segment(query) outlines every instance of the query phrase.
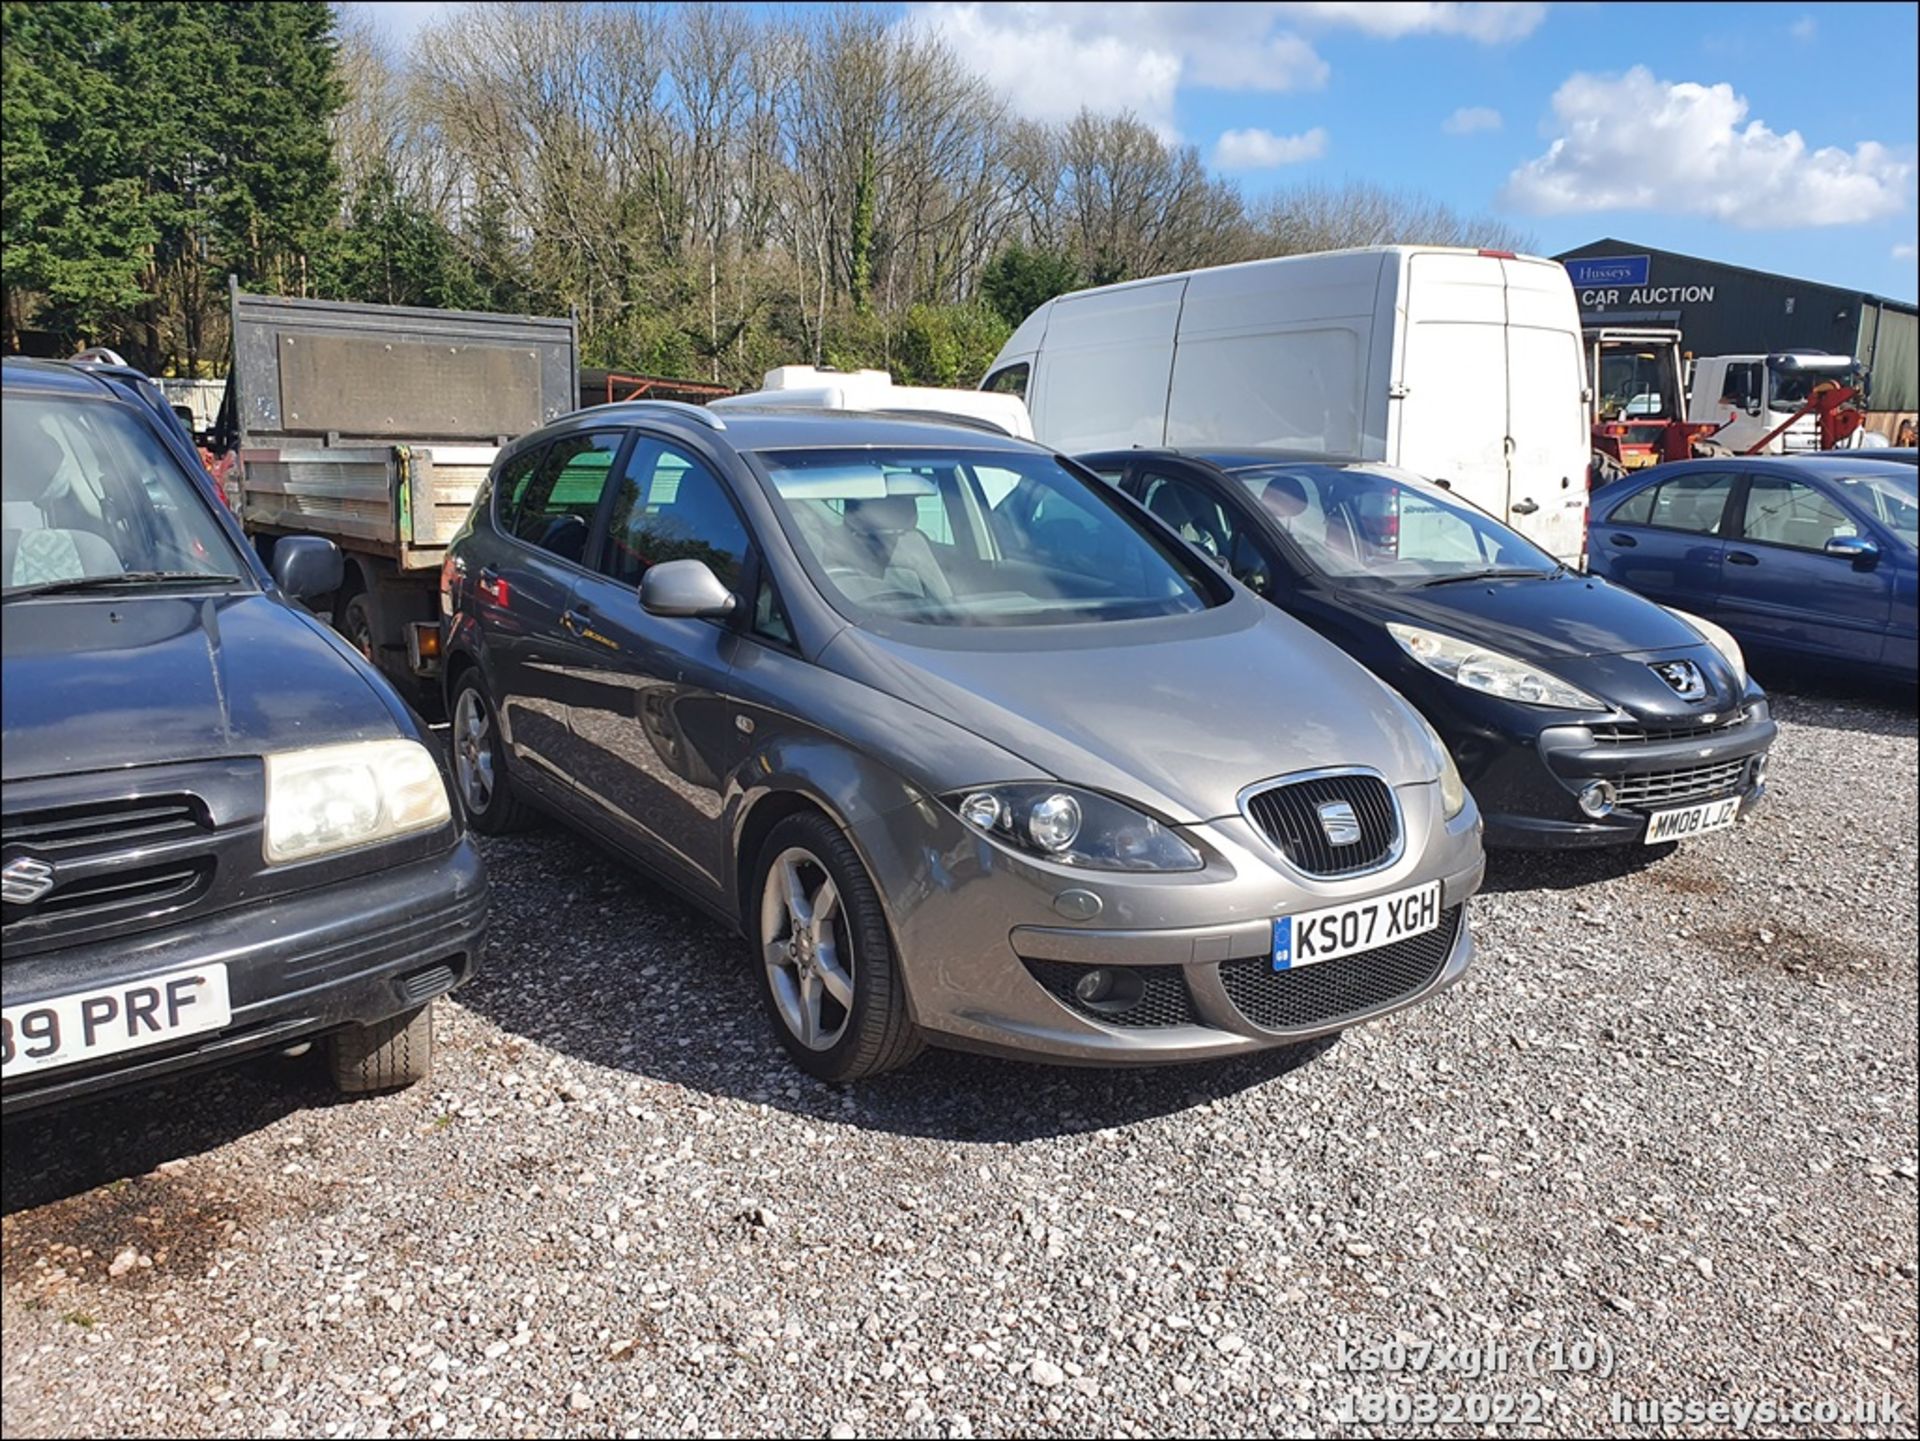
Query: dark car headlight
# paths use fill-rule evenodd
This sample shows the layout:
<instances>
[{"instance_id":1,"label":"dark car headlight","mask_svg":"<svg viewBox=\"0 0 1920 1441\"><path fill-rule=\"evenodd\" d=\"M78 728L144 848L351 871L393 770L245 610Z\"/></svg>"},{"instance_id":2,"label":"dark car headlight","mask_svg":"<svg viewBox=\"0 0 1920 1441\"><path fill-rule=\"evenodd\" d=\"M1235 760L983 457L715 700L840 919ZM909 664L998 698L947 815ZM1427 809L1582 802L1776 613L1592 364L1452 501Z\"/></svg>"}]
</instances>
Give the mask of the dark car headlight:
<instances>
[{"instance_id":1,"label":"dark car headlight","mask_svg":"<svg viewBox=\"0 0 1920 1441\"><path fill-rule=\"evenodd\" d=\"M1400 623L1388 623L1387 630L1408 655L1428 669L1468 689L1525 704L1574 710L1609 711L1613 707L1539 666L1446 633Z\"/></svg>"},{"instance_id":2,"label":"dark car headlight","mask_svg":"<svg viewBox=\"0 0 1920 1441\"><path fill-rule=\"evenodd\" d=\"M1022 853L1063 864L1103 870L1134 871L1184 871L1202 869L1204 861L1196 849L1157 820L1104 795L1072 787L1037 782L974 787L942 797L968 827Z\"/></svg>"}]
</instances>

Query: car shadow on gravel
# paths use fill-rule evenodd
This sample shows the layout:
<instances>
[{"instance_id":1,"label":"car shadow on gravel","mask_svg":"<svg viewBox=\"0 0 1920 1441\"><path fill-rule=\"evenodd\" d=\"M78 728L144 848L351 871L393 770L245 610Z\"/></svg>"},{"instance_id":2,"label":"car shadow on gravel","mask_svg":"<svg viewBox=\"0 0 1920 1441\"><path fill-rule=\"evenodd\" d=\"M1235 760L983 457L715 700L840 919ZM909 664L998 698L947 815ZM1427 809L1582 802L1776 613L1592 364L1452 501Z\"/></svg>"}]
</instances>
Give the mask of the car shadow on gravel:
<instances>
[{"instance_id":1,"label":"car shadow on gravel","mask_svg":"<svg viewBox=\"0 0 1920 1441\"><path fill-rule=\"evenodd\" d=\"M460 1003L516 1037L578 1060L700 1092L758 1103L814 1118L894 1133L958 1140L1006 1142L1097 1131L1179 1111L1265 1084L1326 1053L1332 1040L1220 1062L1153 1068L1079 1068L929 1050L902 1071L844 1088L823 1085L794 1068L774 1037L738 937L585 842L552 828L485 844L495 906L487 963L457 997ZM509 1058L523 1076L538 1077L538 1061L509 1045Z\"/></svg>"},{"instance_id":2,"label":"car shadow on gravel","mask_svg":"<svg viewBox=\"0 0 1920 1441\"><path fill-rule=\"evenodd\" d=\"M255 1058L222 1069L183 1076L160 1086L92 1098L9 1120L0 1134L6 1164L0 1170L0 1214L8 1215L146 1174L167 1163L207 1152L296 1112L343 1103L317 1063L317 1051L298 1062L275 1056Z\"/></svg>"},{"instance_id":3,"label":"car shadow on gravel","mask_svg":"<svg viewBox=\"0 0 1920 1441\"><path fill-rule=\"evenodd\" d=\"M1483 893L1493 894L1550 889L1571 889L1640 874L1677 853L1680 844L1671 842L1652 846L1630 844L1582 850L1488 850Z\"/></svg>"},{"instance_id":4,"label":"car shadow on gravel","mask_svg":"<svg viewBox=\"0 0 1920 1441\"><path fill-rule=\"evenodd\" d=\"M1911 737L1917 732L1916 708L1920 693L1915 687L1810 673L1762 677L1775 718L1824 730Z\"/></svg>"}]
</instances>

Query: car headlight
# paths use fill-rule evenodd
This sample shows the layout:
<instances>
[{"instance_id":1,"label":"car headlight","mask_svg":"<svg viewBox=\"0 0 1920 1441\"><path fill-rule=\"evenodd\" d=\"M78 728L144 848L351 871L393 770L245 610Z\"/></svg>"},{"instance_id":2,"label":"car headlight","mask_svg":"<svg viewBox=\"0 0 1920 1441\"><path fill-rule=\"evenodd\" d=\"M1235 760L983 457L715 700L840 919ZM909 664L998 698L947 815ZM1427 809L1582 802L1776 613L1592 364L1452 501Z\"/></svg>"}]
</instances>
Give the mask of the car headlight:
<instances>
[{"instance_id":1,"label":"car headlight","mask_svg":"<svg viewBox=\"0 0 1920 1441\"><path fill-rule=\"evenodd\" d=\"M1449 748L1434 726L1416 709L1409 703L1407 709L1426 734L1435 753L1440 771L1439 781L1443 806L1443 819L1451 820L1459 814L1466 802L1467 792L1464 782Z\"/></svg>"},{"instance_id":2,"label":"car headlight","mask_svg":"<svg viewBox=\"0 0 1920 1441\"><path fill-rule=\"evenodd\" d=\"M1105 870L1138 871L1180 871L1200 869L1204 863L1198 851L1158 821L1104 795L1075 788L1049 784L1022 783L974 787L943 798L970 828L1021 852L1063 864Z\"/></svg>"},{"instance_id":3,"label":"car headlight","mask_svg":"<svg viewBox=\"0 0 1920 1441\"><path fill-rule=\"evenodd\" d=\"M1743 653L1736 639L1727 631L1714 622L1677 608L1662 606L1667 612L1695 629L1707 643L1717 650L1736 675L1738 688L1743 692L1746 688L1748 677Z\"/></svg>"},{"instance_id":4,"label":"car headlight","mask_svg":"<svg viewBox=\"0 0 1920 1441\"><path fill-rule=\"evenodd\" d=\"M340 744L269 754L266 758L266 817L263 848L268 865L304 859L437 828L451 820L451 810L442 774L431 753L417 741L400 738L380 741Z\"/></svg>"},{"instance_id":5,"label":"car headlight","mask_svg":"<svg viewBox=\"0 0 1920 1441\"><path fill-rule=\"evenodd\" d=\"M1444 633L1398 623L1389 623L1387 629L1402 649L1423 666L1469 689L1525 704L1566 709L1606 711L1612 709L1589 693L1530 663Z\"/></svg>"}]
</instances>

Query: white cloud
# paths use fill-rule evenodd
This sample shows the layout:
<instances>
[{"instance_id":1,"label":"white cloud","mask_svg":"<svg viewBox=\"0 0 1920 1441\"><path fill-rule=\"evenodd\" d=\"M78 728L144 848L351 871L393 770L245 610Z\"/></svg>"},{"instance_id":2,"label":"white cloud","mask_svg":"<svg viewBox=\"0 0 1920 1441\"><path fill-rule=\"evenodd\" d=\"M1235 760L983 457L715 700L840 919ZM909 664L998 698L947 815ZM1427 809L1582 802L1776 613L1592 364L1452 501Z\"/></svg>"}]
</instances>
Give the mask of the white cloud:
<instances>
[{"instance_id":1,"label":"white cloud","mask_svg":"<svg viewBox=\"0 0 1920 1441\"><path fill-rule=\"evenodd\" d=\"M1416 32L1458 35L1484 43L1501 43L1526 37L1541 23L1549 6L1543 3L1396 3L1392 0L1352 0L1348 3L1298 3L1278 6L1285 12L1329 24L1346 24L1373 35L1391 39Z\"/></svg>"},{"instance_id":2,"label":"white cloud","mask_svg":"<svg viewBox=\"0 0 1920 1441\"><path fill-rule=\"evenodd\" d=\"M1102 113L1129 111L1171 136L1176 93L1185 85L1244 92L1284 92L1318 89L1327 82L1329 67L1300 29L1351 28L1382 39L1429 32L1495 43L1529 34L1546 10L1543 4L1280 3L1276 0L1189 4L978 3L974 0L939 0L907 7L901 23L916 34L939 34L961 59L995 86L1019 113L1048 122L1069 118L1083 107Z\"/></svg>"},{"instance_id":3,"label":"white cloud","mask_svg":"<svg viewBox=\"0 0 1920 1441\"><path fill-rule=\"evenodd\" d=\"M1899 214L1907 206L1916 170L1910 158L1869 140L1850 151L1835 147L1811 149L1797 131L1779 133L1748 117L1749 104L1729 86L1662 82L1642 66L1619 76L1572 75L1553 96L1555 137L1546 152L1512 172L1505 189L1504 203L1537 215L1637 209L1702 214L1748 229L1853 224Z\"/></svg>"},{"instance_id":4,"label":"white cloud","mask_svg":"<svg viewBox=\"0 0 1920 1441\"><path fill-rule=\"evenodd\" d=\"M1324 128L1316 127L1300 135L1278 135L1260 128L1229 130L1220 135L1213 156L1214 167L1225 171L1268 169L1319 158L1326 153L1328 136Z\"/></svg>"},{"instance_id":5,"label":"white cloud","mask_svg":"<svg viewBox=\"0 0 1920 1441\"><path fill-rule=\"evenodd\" d=\"M1812 40L1817 33L1818 23L1811 14L1799 16L1789 27L1789 33L1794 39L1804 42Z\"/></svg>"},{"instance_id":6,"label":"white cloud","mask_svg":"<svg viewBox=\"0 0 1920 1441\"><path fill-rule=\"evenodd\" d=\"M335 7L347 22L363 25L398 54L404 55L419 32L448 13L453 7L449 0L341 0Z\"/></svg>"},{"instance_id":7,"label":"white cloud","mask_svg":"<svg viewBox=\"0 0 1920 1441\"><path fill-rule=\"evenodd\" d=\"M1892 247L1891 256L1894 260L1911 262L1915 261L1917 254L1916 246L1911 243L1901 243Z\"/></svg>"},{"instance_id":8,"label":"white cloud","mask_svg":"<svg viewBox=\"0 0 1920 1441\"><path fill-rule=\"evenodd\" d=\"M1498 110L1483 105L1457 108L1442 124L1443 132L1453 135L1463 135L1502 129L1503 119Z\"/></svg>"}]
</instances>

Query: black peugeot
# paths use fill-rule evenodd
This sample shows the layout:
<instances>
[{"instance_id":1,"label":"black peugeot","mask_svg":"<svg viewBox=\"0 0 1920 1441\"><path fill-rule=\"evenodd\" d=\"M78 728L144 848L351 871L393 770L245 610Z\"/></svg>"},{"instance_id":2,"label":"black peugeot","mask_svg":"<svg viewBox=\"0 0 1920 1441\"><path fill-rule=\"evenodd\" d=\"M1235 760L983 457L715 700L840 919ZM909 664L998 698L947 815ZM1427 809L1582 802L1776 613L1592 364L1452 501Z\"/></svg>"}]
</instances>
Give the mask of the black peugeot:
<instances>
[{"instance_id":1,"label":"black peugeot","mask_svg":"<svg viewBox=\"0 0 1920 1441\"><path fill-rule=\"evenodd\" d=\"M1 372L4 771L0 771L4 897L4 1063L0 1091L6 1114L262 1050L328 1047L335 1081L347 1092L384 1089L420 1079L431 1060L432 998L467 978L478 952L487 896L481 861L450 801L442 759L412 712L344 640L294 602L338 588L343 562L331 542L310 536L281 539L269 572L205 484L188 443L127 391L123 376L80 365L7 359Z\"/></svg>"},{"instance_id":2,"label":"black peugeot","mask_svg":"<svg viewBox=\"0 0 1920 1441\"><path fill-rule=\"evenodd\" d=\"M1486 820L1488 846L1570 847L1681 840L1733 825L1761 798L1775 725L1732 637L1709 621L1655 603L1598 577L1571 570L1510 528L1436 484L1382 464L1315 461L1277 452L1201 453L1133 449L1081 456L1080 463L1123 488L1160 520L1252 589L1332 640L1404 694L1445 738Z\"/></svg>"}]
</instances>

